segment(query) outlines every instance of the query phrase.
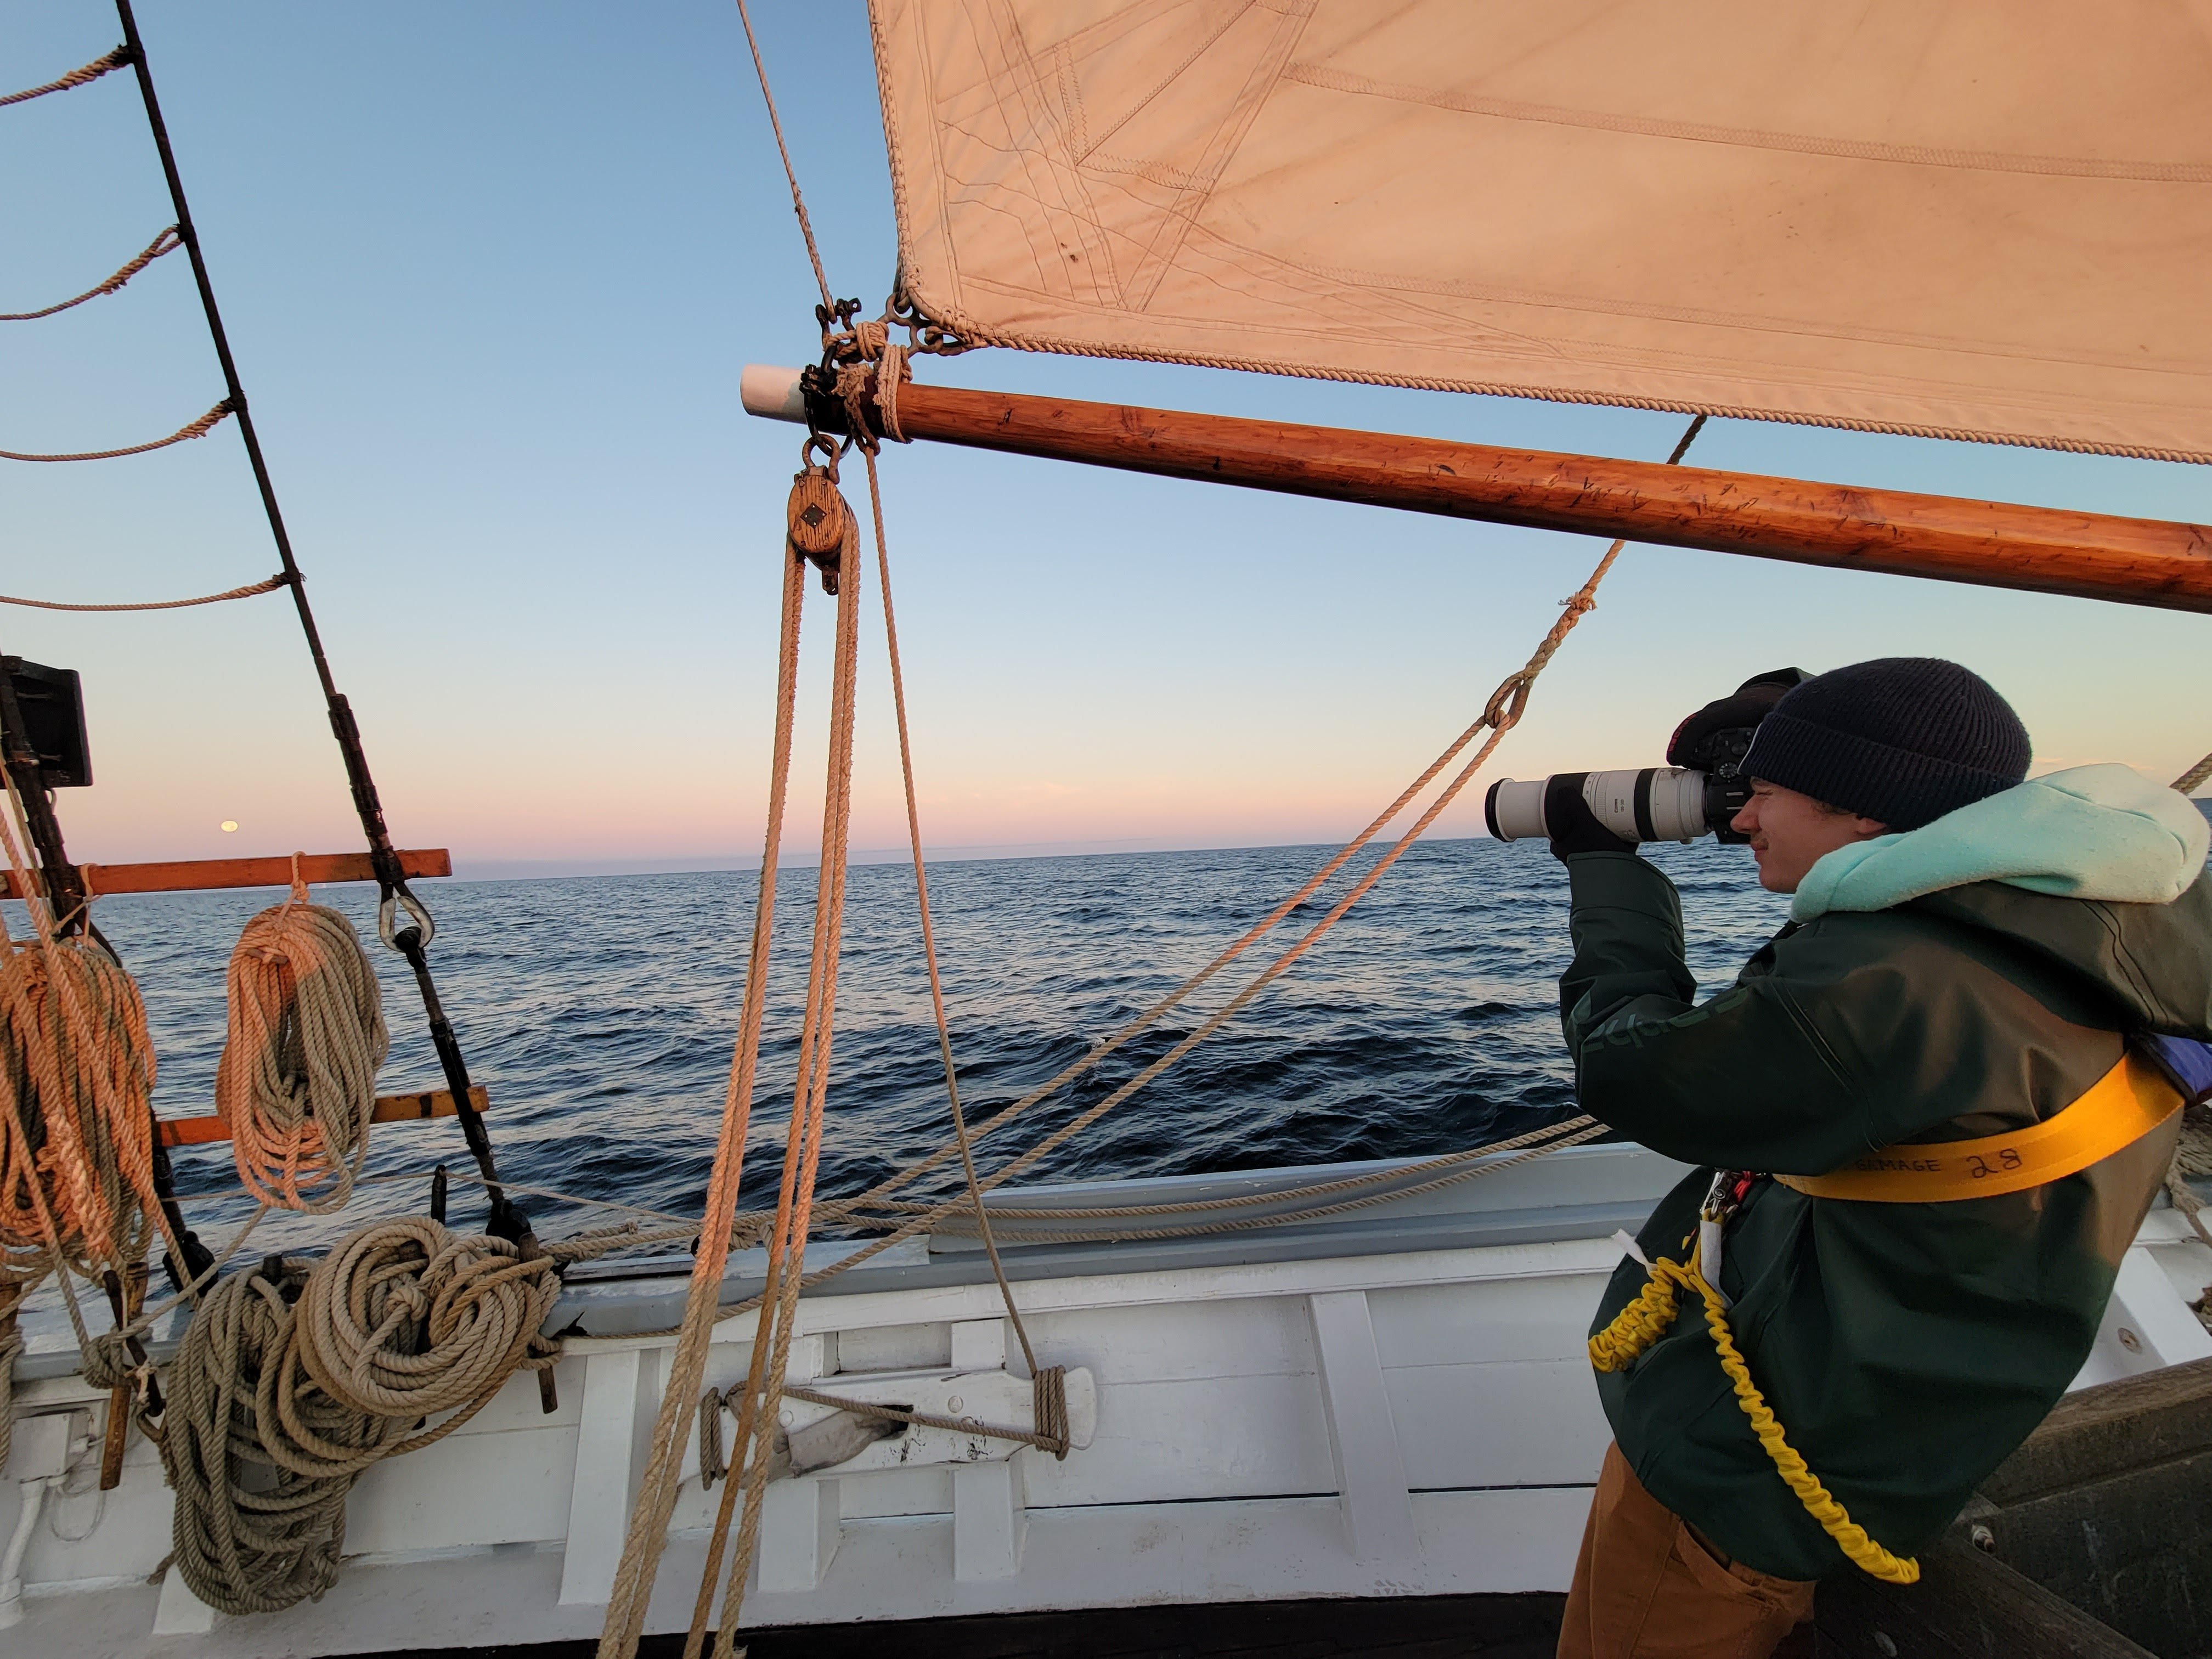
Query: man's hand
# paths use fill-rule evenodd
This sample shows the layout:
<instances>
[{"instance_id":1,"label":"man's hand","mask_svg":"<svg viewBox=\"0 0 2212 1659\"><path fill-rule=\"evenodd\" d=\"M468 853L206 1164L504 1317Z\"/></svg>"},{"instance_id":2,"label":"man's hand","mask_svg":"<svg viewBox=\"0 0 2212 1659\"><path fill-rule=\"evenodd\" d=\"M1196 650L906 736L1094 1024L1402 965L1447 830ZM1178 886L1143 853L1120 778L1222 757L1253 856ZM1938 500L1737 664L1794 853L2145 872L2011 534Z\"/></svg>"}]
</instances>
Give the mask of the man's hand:
<instances>
[{"instance_id":1,"label":"man's hand","mask_svg":"<svg viewBox=\"0 0 2212 1659\"><path fill-rule=\"evenodd\" d=\"M1638 842L1616 835L1595 816L1583 796L1583 787L1587 773L1555 774L1549 781L1544 800L1545 823L1551 833L1550 851L1563 861L1571 854L1595 852L1636 853Z\"/></svg>"}]
</instances>

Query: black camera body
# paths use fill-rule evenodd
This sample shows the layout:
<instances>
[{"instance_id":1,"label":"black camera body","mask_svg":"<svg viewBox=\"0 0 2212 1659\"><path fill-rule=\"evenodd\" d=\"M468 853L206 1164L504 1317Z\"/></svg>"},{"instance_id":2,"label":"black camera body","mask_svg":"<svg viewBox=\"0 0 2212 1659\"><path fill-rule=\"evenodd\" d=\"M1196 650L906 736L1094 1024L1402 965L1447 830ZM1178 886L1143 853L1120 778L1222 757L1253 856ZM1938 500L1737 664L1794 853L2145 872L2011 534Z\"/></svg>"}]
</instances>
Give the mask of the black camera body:
<instances>
[{"instance_id":1,"label":"black camera body","mask_svg":"<svg viewBox=\"0 0 2212 1659\"><path fill-rule=\"evenodd\" d=\"M1668 763L1704 775L1704 819L1719 842L1725 844L1746 844L1750 837L1730 828L1733 820L1748 801L1751 792L1749 781L1740 769L1756 732L1755 725L1716 728L1705 733L1693 743L1669 748Z\"/></svg>"}]
</instances>

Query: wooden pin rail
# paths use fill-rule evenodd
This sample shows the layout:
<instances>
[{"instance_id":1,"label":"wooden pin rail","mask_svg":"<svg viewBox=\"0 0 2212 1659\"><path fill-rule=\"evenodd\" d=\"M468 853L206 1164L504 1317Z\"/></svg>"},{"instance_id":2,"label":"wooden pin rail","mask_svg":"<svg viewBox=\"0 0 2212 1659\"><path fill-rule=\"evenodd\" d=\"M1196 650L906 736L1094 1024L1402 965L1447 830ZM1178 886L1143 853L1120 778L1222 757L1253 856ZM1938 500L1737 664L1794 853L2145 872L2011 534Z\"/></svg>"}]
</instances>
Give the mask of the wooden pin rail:
<instances>
[{"instance_id":1,"label":"wooden pin rail","mask_svg":"<svg viewBox=\"0 0 2212 1659\"><path fill-rule=\"evenodd\" d=\"M404 1121L458 1115L453 1097L448 1090L378 1096L371 1113L371 1122ZM217 1143L231 1139L230 1125L222 1117L212 1115L155 1120L161 1146L171 1148ZM480 1114L488 1110L489 1103L486 1087L473 1085L469 1091L471 1104Z\"/></svg>"},{"instance_id":2,"label":"wooden pin rail","mask_svg":"<svg viewBox=\"0 0 2212 1659\"><path fill-rule=\"evenodd\" d=\"M289 885L293 874L293 860L289 854L254 858L109 865L88 864L79 866L87 890L95 896L141 892L203 890ZM301 873L312 885L374 880L369 854L304 854L299 860ZM448 849L405 849L398 853L403 874L410 878L450 877L452 867ZM22 898L13 871L5 872L7 897Z\"/></svg>"},{"instance_id":3,"label":"wooden pin rail","mask_svg":"<svg viewBox=\"0 0 2212 1659\"><path fill-rule=\"evenodd\" d=\"M2212 526L1822 483L1664 464L1590 458L1361 431L908 383L897 392L897 419L906 437L1451 516L1844 568L1854 568L2203 612L2212 611ZM804 421L806 411L796 371L752 365L741 381L744 405L756 416ZM816 410L824 429L843 430L843 405L823 401Z\"/></svg>"}]
</instances>

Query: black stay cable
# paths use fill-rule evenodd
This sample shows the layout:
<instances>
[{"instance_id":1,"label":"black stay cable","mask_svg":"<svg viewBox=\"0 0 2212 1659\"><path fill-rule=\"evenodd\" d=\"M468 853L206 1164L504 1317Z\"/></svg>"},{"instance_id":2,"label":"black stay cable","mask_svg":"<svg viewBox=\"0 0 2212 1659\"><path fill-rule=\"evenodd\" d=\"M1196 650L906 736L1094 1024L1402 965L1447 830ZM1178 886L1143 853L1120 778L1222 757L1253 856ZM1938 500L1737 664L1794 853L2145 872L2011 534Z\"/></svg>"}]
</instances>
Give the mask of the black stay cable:
<instances>
[{"instance_id":1,"label":"black stay cable","mask_svg":"<svg viewBox=\"0 0 2212 1659\"><path fill-rule=\"evenodd\" d=\"M473 1103L466 1064L434 985L425 952L435 930L427 910L410 892L389 832L349 700L337 687L309 602L222 323L130 1L116 0L127 60L133 65L173 206L177 234L188 256L227 389L227 401L236 420L323 694L380 886L380 933L408 961L422 996L435 1050L468 1146L490 1198L489 1232L520 1244L534 1244L528 1219L510 1202L499 1184L487 1128ZM395 930L392 924L398 907L404 907L414 921Z\"/></svg>"}]
</instances>

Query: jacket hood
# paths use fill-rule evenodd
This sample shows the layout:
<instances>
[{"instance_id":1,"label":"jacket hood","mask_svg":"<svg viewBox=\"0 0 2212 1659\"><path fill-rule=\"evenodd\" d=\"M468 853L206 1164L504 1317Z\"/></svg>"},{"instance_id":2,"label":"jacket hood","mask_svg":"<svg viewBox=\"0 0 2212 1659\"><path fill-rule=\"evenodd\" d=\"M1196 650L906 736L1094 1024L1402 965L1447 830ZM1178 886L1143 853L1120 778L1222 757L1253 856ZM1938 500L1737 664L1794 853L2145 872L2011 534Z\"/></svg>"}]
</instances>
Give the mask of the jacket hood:
<instances>
[{"instance_id":1,"label":"jacket hood","mask_svg":"<svg viewBox=\"0 0 2212 1659\"><path fill-rule=\"evenodd\" d=\"M1833 911L1872 912L1968 884L1989 882L2063 897L2142 904L2170 904L2203 873L2212 828L2195 804L2171 788L2152 783L2124 764L2106 763L2070 769L2002 791L1906 833L1887 835L1835 849L1814 864L1793 898L1792 916L1802 923Z\"/></svg>"}]
</instances>

